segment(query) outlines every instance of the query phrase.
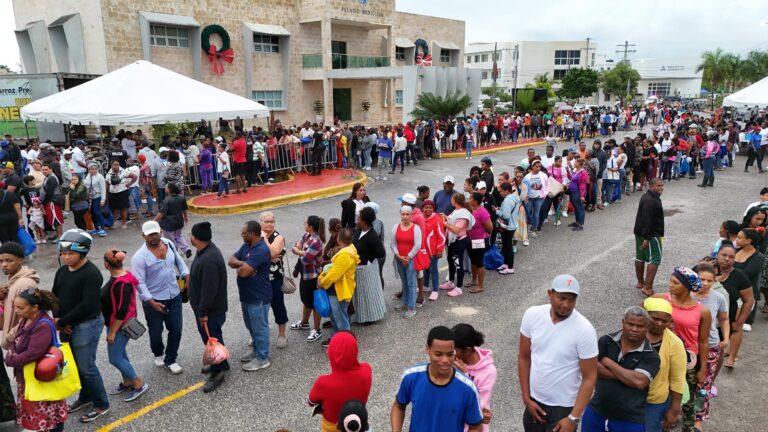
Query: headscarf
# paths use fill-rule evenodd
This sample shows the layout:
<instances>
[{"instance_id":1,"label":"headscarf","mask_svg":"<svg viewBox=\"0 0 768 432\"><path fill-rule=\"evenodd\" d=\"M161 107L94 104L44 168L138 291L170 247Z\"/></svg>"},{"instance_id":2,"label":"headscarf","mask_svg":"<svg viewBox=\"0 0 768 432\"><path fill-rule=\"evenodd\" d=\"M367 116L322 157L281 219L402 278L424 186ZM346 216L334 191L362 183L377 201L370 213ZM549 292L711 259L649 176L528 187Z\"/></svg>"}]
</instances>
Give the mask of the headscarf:
<instances>
[{"instance_id":1,"label":"headscarf","mask_svg":"<svg viewBox=\"0 0 768 432\"><path fill-rule=\"evenodd\" d=\"M672 315L672 306L666 299L660 298L655 298L651 297L645 299L643 305L644 309L648 312L661 312L666 313Z\"/></svg>"},{"instance_id":2,"label":"headscarf","mask_svg":"<svg viewBox=\"0 0 768 432\"><path fill-rule=\"evenodd\" d=\"M694 292L698 292L701 288L701 281L698 275L694 271L689 268L683 266L679 266L674 268L672 275L676 278L690 291Z\"/></svg>"}]
</instances>

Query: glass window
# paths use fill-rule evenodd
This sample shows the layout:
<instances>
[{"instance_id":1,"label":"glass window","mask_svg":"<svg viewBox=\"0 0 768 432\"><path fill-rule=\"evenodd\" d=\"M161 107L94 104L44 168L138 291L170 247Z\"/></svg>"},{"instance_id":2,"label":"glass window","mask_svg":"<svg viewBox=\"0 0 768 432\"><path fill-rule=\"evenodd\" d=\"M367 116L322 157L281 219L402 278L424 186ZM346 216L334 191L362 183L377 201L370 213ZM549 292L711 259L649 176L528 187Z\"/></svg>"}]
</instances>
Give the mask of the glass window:
<instances>
[{"instance_id":1,"label":"glass window","mask_svg":"<svg viewBox=\"0 0 768 432\"><path fill-rule=\"evenodd\" d=\"M467 56L466 59L466 63L471 63L472 56Z\"/></svg>"},{"instance_id":2,"label":"glass window","mask_svg":"<svg viewBox=\"0 0 768 432\"><path fill-rule=\"evenodd\" d=\"M580 50L555 50L554 65L580 65Z\"/></svg>"},{"instance_id":3,"label":"glass window","mask_svg":"<svg viewBox=\"0 0 768 432\"><path fill-rule=\"evenodd\" d=\"M264 105L268 108L273 109L279 109L283 107L282 98L282 91L272 90L274 91L252 91L252 99Z\"/></svg>"},{"instance_id":4,"label":"glass window","mask_svg":"<svg viewBox=\"0 0 768 432\"><path fill-rule=\"evenodd\" d=\"M274 35L269 35L253 33L254 48L254 52L263 53L279 53L279 37Z\"/></svg>"},{"instance_id":5,"label":"glass window","mask_svg":"<svg viewBox=\"0 0 768 432\"><path fill-rule=\"evenodd\" d=\"M405 49L401 47L395 47L395 60L405 60Z\"/></svg>"},{"instance_id":6,"label":"glass window","mask_svg":"<svg viewBox=\"0 0 768 432\"><path fill-rule=\"evenodd\" d=\"M482 74L482 79L484 80L488 79L488 75L489 75L487 71L483 71Z\"/></svg>"},{"instance_id":7,"label":"glass window","mask_svg":"<svg viewBox=\"0 0 768 432\"><path fill-rule=\"evenodd\" d=\"M647 96L652 96L654 95L660 97L665 97L671 95L671 83L649 83L648 86Z\"/></svg>"},{"instance_id":8,"label":"glass window","mask_svg":"<svg viewBox=\"0 0 768 432\"><path fill-rule=\"evenodd\" d=\"M450 50L445 49L441 49L440 52L440 62L443 63L450 63Z\"/></svg>"},{"instance_id":9,"label":"glass window","mask_svg":"<svg viewBox=\"0 0 768 432\"><path fill-rule=\"evenodd\" d=\"M555 71L554 69L553 79L557 81L562 80L565 76L567 74L567 70L565 69L556 69Z\"/></svg>"},{"instance_id":10,"label":"glass window","mask_svg":"<svg viewBox=\"0 0 768 432\"><path fill-rule=\"evenodd\" d=\"M402 106L403 102L403 90L395 90L395 105L398 106Z\"/></svg>"},{"instance_id":11,"label":"glass window","mask_svg":"<svg viewBox=\"0 0 768 432\"><path fill-rule=\"evenodd\" d=\"M488 60L488 54L483 54L481 57L481 61L483 62L487 62Z\"/></svg>"},{"instance_id":12,"label":"glass window","mask_svg":"<svg viewBox=\"0 0 768 432\"><path fill-rule=\"evenodd\" d=\"M174 47L189 48L189 36L188 29L185 28L158 25L150 24L150 46Z\"/></svg>"},{"instance_id":13,"label":"glass window","mask_svg":"<svg viewBox=\"0 0 768 432\"><path fill-rule=\"evenodd\" d=\"M481 62L480 61L480 57L479 55L475 55L475 61L474 59L475 63Z\"/></svg>"}]
</instances>

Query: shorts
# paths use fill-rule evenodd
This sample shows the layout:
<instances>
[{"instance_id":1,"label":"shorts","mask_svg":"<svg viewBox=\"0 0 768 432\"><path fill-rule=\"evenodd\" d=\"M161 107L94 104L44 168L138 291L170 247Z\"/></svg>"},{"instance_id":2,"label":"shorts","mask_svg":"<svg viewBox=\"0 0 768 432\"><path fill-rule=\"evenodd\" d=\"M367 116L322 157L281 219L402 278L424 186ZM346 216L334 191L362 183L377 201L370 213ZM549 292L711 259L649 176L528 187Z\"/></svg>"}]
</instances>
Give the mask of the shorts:
<instances>
[{"instance_id":1,"label":"shorts","mask_svg":"<svg viewBox=\"0 0 768 432\"><path fill-rule=\"evenodd\" d=\"M47 226L55 227L63 225L63 216L61 206L58 205L50 201L45 207L46 212L45 215L45 221Z\"/></svg>"},{"instance_id":2,"label":"shorts","mask_svg":"<svg viewBox=\"0 0 768 432\"><path fill-rule=\"evenodd\" d=\"M314 309L314 292L317 288L317 278L312 278L314 279L306 280L302 279L300 282L299 287L300 300L305 307L309 309Z\"/></svg>"},{"instance_id":3,"label":"shorts","mask_svg":"<svg viewBox=\"0 0 768 432\"><path fill-rule=\"evenodd\" d=\"M641 250L641 246L644 240L643 237L635 235L636 251L636 261L644 262L648 264L652 264L657 266L660 265L662 258L662 237L652 237L649 241L649 246L646 250Z\"/></svg>"},{"instance_id":4,"label":"shorts","mask_svg":"<svg viewBox=\"0 0 768 432\"><path fill-rule=\"evenodd\" d=\"M234 161L233 166L233 170L232 175L235 176L245 176L248 174L247 171L247 162L239 163Z\"/></svg>"},{"instance_id":5,"label":"shorts","mask_svg":"<svg viewBox=\"0 0 768 432\"><path fill-rule=\"evenodd\" d=\"M475 267L483 267L484 263L484 256L489 246L489 239L485 239L485 247L480 249L472 249L472 244L470 240L469 246L467 250L469 257L471 265Z\"/></svg>"}]
</instances>

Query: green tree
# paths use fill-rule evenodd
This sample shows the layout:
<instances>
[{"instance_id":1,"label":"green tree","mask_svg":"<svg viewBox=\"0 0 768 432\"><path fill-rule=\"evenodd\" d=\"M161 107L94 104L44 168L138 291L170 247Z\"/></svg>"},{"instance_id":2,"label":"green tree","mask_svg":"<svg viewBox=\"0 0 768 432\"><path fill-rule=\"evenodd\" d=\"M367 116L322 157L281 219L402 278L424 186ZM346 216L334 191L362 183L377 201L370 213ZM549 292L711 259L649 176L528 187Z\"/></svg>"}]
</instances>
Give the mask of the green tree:
<instances>
[{"instance_id":1,"label":"green tree","mask_svg":"<svg viewBox=\"0 0 768 432\"><path fill-rule=\"evenodd\" d=\"M703 71L703 86L707 89L713 92L718 92L723 90L725 83L733 69L732 67L733 59L719 47L712 51L706 51L702 54L701 63L696 67L696 72Z\"/></svg>"},{"instance_id":2,"label":"green tree","mask_svg":"<svg viewBox=\"0 0 768 432\"><path fill-rule=\"evenodd\" d=\"M549 78L548 73L538 74L534 76L534 84L528 83L526 86L527 89L531 89L540 88L547 89L548 97L555 97L556 95L553 89L553 82Z\"/></svg>"},{"instance_id":3,"label":"green tree","mask_svg":"<svg viewBox=\"0 0 768 432\"><path fill-rule=\"evenodd\" d=\"M739 81L737 85L743 85L756 82L768 76L768 51L752 51L748 53L746 58L741 60L738 71Z\"/></svg>"},{"instance_id":4,"label":"green tree","mask_svg":"<svg viewBox=\"0 0 768 432\"><path fill-rule=\"evenodd\" d=\"M549 103L548 98L544 98L538 101L534 100L534 89L523 89L517 91L517 96L515 108L516 111L522 113L531 113L535 111L548 111L549 107Z\"/></svg>"},{"instance_id":5,"label":"green tree","mask_svg":"<svg viewBox=\"0 0 768 432\"><path fill-rule=\"evenodd\" d=\"M603 72L600 78L604 92L618 96L623 106L626 99L637 92L637 86L640 79L640 74L625 61L621 61L613 68ZM629 81L629 89L626 87Z\"/></svg>"},{"instance_id":6,"label":"green tree","mask_svg":"<svg viewBox=\"0 0 768 432\"><path fill-rule=\"evenodd\" d=\"M423 93L419 95L416 101L415 108L411 113L414 117L421 118L450 118L464 112L473 105L470 96L458 92L444 98L430 93Z\"/></svg>"},{"instance_id":7,"label":"green tree","mask_svg":"<svg viewBox=\"0 0 768 432\"><path fill-rule=\"evenodd\" d=\"M577 103L580 98L590 96L598 90L599 75L595 70L582 68L575 68L569 70L562 81L560 90L557 93L558 96L568 99L576 99Z\"/></svg>"}]
</instances>

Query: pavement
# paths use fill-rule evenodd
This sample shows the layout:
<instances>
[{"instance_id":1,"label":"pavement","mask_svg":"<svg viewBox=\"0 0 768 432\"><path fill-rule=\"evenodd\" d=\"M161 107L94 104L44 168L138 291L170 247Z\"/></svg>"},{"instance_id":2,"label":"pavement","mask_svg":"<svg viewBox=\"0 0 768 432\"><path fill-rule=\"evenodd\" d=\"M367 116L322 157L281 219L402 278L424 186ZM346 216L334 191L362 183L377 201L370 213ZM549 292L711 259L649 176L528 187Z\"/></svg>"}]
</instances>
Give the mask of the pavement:
<instances>
[{"instance_id":1,"label":"pavement","mask_svg":"<svg viewBox=\"0 0 768 432\"><path fill-rule=\"evenodd\" d=\"M499 376L492 401L492 431L522 431L522 405L517 375L517 350L520 320L526 308L546 302L546 288L556 274L571 273L579 280L583 291L576 308L594 324L599 335L618 330L623 310L642 301L643 297L634 286L632 229L640 194L636 193L607 209L587 214L585 231L577 233L565 228L572 216L561 226L545 225L543 234L531 240L531 246L519 248L515 275L503 277L494 273L487 274L485 292L450 298L442 293L437 302L430 302L408 321L393 311L392 294L400 288L389 264L385 266L385 294L389 310L385 320L367 327L352 327L360 343L360 359L373 365L373 386L368 405L372 428L376 431L389 430L389 411L403 371L411 365L427 360L424 351L427 333L432 326L467 322L485 334L486 347L492 350ZM110 413L92 425L80 425L73 415L66 428L79 431L106 430L134 431L241 430L272 432L283 427L294 432L318 431L319 423L305 403L314 378L329 371L326 355L319 343L306 343L304 331L288 331L289 346L282 350L275 348L276 327L272 324L270 368L248 374L239 368L238 357L248 351L248 337L242 321L233 272L229 271L229 316L223 336L233 358L233 369L223 387L209 395L195 387L205 379L199 372L203 348L189 307L184 308L184 330L179 361L185 372L177 377L153 365L147 336L129 344L128 353L138 373L151 386L145 395L130 404L112 396ZM716 174L715 188L697 189L694 180L685 179L667 184L662 199L667 212L664 258L656 280L656 291L663 291L674 265L692 265L711 250L722 220L740 218L747 205L756 199L767 178L735 168ZM705 431L761 430L768 420L767 376L764 372L768 330L765 315L759 315L753 331L747 334L736 369L722 372L717 381L719 395L712 403L711 420L705 423ZM424 183L435 192L446 174L464 178L478 161L448 159L426 162L384 182L370 181L366 188L371 199L381 205L380 217L388 227L398 221L398 197ZM301 237L304 219L311 213L327 218L340 216L340 197L275 208L277 228L291 244ZM226 255L239 248L241 223L258 217L254 212L238 215L190 217L190 225L202 220L211 220L215 242ZM97 239L91 258L99 264L101 252L115 244L132 254L142 243L138 223L133 223L128 229L111 231L106 239ZM42 286L50 288L57 263L53 246L43 246L30 265L42 273ZM494 154L495 172L509 171L524 155L524 148ZM120 374L108 364L103 341L96 358L107 387L116 386ZM297 293L285 297L291 323L299 317L301 305ZM0 432L15 430L12 425L0 425ZM733 165L740 166L745 161L739 156ZM290 267L295 258L289 254Z\"/></svg>"}]
</instances>

